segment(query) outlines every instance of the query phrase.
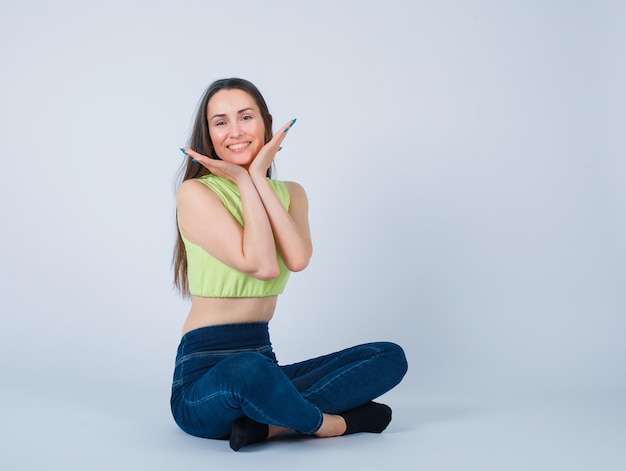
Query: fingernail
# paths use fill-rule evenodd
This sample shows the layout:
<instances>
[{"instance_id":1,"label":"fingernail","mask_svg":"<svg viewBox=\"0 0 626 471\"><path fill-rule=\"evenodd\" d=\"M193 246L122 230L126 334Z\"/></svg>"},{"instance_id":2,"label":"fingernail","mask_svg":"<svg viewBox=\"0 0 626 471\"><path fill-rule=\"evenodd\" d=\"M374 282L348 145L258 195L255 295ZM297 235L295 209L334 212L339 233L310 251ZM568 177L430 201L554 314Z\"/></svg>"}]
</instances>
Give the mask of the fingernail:
<instances>
[{"instance_id":1,"label":"fingernail","mask_svg":"<svg viewBox=\"0 0 626 471\"><path fill-rule=\"evenodd\" d=\"M183 149L185 148L180 148L180 149L183 154L188 156L187 152Z\"/></svg>"},{"instance_id":2,"label":"fingernail","mask_svg":"<svg viewBox=\"0 0 626 471\"><path fill-rule=\"evenodd\" d=\"M192 163L198 163L198 160L194 159L192 159Z\"/></svg>"},{"instance_id":3,"label":"fingernail","mask_svg":"<svg viewBox=\"0 0 626 471\"><path fill-rule=\"evenodd\" d=\"M279 147L277 151L277 152L282 150L282 147Z\"/></svg>"},{"instance_id":4,"label":"fingernail","mask_svg":"<svg viewBox=\"0 0 626 471\"><path fill-rule=\"evenodd\" d=\"M297 120L297 119L294 118L290 124L288 128L286 128L284 132L286 132L294 125Z\"/></svg>"}]
</instances>

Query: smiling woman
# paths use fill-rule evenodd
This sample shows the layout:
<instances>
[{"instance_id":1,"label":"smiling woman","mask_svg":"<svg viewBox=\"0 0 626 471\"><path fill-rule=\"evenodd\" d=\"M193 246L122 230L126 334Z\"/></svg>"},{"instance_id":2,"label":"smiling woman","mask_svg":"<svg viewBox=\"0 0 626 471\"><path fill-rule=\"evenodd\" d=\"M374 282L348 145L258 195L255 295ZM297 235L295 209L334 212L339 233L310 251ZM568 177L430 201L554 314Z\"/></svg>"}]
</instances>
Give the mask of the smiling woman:
<instances>
[{"instance_id":1,"label":"smiling woman","mask_svg":"<svg viewBox=\"0 0 626 471\"><path fill-rule=\"evenodd\" d=\"M407 363L402 348L391 342L378 342L360 345L317 358L289 365L279 365L272 350L268 327L276 306L277 296L283 292L291 271L299 271L307 266L312 253L306 193L298 183L271 180L271 168L274 157L296 120L284 124L276 134L272 134L272 119L263 97L254 85L245 80L234 78L215 81L207 90L200 104L189 146L181 150L186 155L176 199L179 235L174 254L175 284L192 301L177 354L171 398L172 413L177 423L184 431L200 437L229 439L232 450L262 441L289 429L321 438L359 432L381 433L391 421L391 408L372 401L398 384L406 373Z\"/></svg>"}]
</instances>

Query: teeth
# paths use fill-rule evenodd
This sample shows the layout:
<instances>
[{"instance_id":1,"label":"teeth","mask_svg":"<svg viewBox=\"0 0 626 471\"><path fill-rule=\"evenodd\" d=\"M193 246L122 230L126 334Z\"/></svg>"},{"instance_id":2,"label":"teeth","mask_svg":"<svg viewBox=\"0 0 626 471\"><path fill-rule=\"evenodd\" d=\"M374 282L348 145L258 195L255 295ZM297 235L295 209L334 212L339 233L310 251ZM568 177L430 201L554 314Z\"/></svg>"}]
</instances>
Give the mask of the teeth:
<instances>
[{"instance_id":1,"label":"teeth","mask_svg":"<svg viewBox=\"0 0 626 471\"><path fill-rule=\"evenodd\" d=\"M248 143L241 143L243 144L239 144L228 146L229 149L233 150L237 150L242 149L248 146L250 144Z\"/></svg>"}]
</instances>

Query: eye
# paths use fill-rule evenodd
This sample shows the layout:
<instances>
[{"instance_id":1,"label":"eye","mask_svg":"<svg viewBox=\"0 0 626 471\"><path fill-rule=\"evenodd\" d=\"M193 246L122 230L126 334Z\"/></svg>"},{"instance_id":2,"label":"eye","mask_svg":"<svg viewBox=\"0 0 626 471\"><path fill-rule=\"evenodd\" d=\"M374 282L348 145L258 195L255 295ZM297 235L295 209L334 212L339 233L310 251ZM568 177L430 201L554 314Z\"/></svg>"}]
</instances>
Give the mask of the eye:
<instances>
[{"instance_id":1,"label":"eye","mask_svg":"<svg viewBox=\"0 0 626 471\"><path fill-rule=\"evenodd\" d=\"M248 115L243 115L241 119L244 120L248 120L252 119L252 116Z\"/></svg>"},{"instance_id":2,"label":"eye","mask_svg":"<svg viewBox=\"0 0 626 471\"><path fill-rule=\"evenodd\" d=\"M226 124L225 121L218 121L213 124L216 126L221 126Z\"/></svg>"}]
</instances>

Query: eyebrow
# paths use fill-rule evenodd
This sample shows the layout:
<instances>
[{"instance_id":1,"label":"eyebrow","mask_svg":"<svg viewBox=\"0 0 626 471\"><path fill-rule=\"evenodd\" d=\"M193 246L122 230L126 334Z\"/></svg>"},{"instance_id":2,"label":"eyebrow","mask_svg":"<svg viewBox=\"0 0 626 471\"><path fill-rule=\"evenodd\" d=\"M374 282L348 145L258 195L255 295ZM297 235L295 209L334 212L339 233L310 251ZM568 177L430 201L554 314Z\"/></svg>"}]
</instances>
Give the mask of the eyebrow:
<instances>
[{"instance_id":1,"label":"eyebrow","mask_svg":"<svg viewBox=\"0 0 626 471\"><path fill-rule=\"evenodd\" d=\"M254 109L250 107L238 111L237 114L239 114L243 113L247 111L254 111ZM224 117L227 115L224 113L220 114L217 114L209 118L209 120L212 120L217 117Z\"/></svg>"}]
</instances>

